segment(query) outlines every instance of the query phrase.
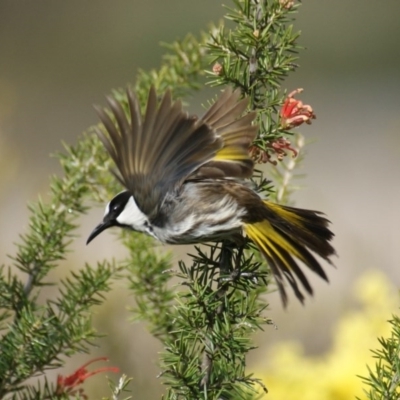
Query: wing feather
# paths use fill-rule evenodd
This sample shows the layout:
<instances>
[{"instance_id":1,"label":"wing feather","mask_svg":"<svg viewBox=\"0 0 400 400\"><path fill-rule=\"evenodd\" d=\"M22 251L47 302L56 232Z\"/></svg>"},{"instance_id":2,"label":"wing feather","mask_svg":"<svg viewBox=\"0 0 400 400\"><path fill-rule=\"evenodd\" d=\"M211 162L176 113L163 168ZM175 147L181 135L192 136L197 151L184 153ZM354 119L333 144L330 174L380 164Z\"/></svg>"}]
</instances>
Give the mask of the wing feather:
<instances>
[{"instance_id":1,"label":"wing feather","mask_svg":"<svg viewBox=\"0 0 400 400\"><path fill-rule=\"evenodd\" d=\"M145 114L142 118L137 98L131 91L127 91L129 117L125 112L121 103L112 97L108 97L109 112L96 108L107 134L100 129L96 129L97 134L115 163L119 172L117 176L120 181L133 195L140 209L150 217L156 214L167 191L174 190L191 174L204 164L212 159L222 147L222 138L217 135L213 127L204 121L190 116L182 110L182 104L178 101L173 103L170 91L166 92L158 105L156 91L152 87L149 93Z\"/></svg>"},{"instance_id":2,"label":"wing feather","mask_svg":"<svg viewBox=\"0 0 400 400\"><path fill-rule=\"evenodd\" d=\"M258 126L252 124L257 113L251 112L243 116L242 115L248 105L248 99L244 99L240 100L240 91L227 88L205 114L200 120L213 127L213 128L223 141L223 146L210 161L197 170L191 178L197 179L221 177L242 179L251 177L253 171L254 163L248 154L249 147L254 140L258 130Z\"/></svg>"},{"instance_id":3,"label":"wing feather","mask_svg":"<svg viewBox=\"0 0 400 400\"><path fill-rule=\"evenodd\" d=\"M128 140L127 148L135 148L132 150L132 154L130 154L129 170L133 171L139 169L139 165L138 163L140 159L139 155L141 146L140 145L140 137L139 133L142 125L142 120L139 105L136 96L131 91L129 96L127 96L130 119L130 130L128 130L130 138ZM137 144L135 147L135 142Z\"/></svg>"},{"instance_id":4,"label":"wing feather","mask_svg":"<svg viewBox=\"0 0 400 400\"><path fill-rule=\"evenodd\" d=\"M251 176L253 169L253 162L248 155L248 148L256 136L258 127L251 124L255 117L254 112L241 116L249 104L247 99L240 100L240 92L226 89L200 120L184 112L180 101L173 102L171 92L167 91L159 103L154 86L149 91L146 109L143 117L136 96L128 89L127 94L127 114L123 105L113 97L107 97L110 112L95 107L107 133L96 127L96 132L118 169L117 178L134 196L139 208L150 217L157 212L167 191L176 189L185 179L224 178L228 177L241 179Z\"/></svg>"}]
</instances>

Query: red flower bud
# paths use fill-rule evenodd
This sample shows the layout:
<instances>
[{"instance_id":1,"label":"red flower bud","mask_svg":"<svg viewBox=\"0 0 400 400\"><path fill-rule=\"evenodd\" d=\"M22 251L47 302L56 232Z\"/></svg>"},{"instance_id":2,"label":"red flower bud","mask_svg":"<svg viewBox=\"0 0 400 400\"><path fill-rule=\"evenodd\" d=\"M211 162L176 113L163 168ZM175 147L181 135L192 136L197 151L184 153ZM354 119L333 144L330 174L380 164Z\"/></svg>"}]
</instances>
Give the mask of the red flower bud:
<instances>
[{"instance_id":1,"label":"red flower bud","mask_svg":"<svg viewBox=\"0 0 400 400\"><path fill-rule=\"evenodd\" d=\"M221 64L217 62L213 65L213 66L212 70L215 75L220 75L222 72L223 68Z\"/></svg>"},{"instance_id":2,"label":"red flower bud","mask_svg":"<svg viewBox=\"0 0 400 400\"><path fill-rule=\"evenodd\" d=\"M301 93L304 89L297 89L289 93L280 111L281 125L283 129L289 129L300 125L304 123L311 124L311 120L316 118L312 108L310 105L305 105L299 100L294 99L293 96L296 94Z\"/></svg>"}]
</instances>

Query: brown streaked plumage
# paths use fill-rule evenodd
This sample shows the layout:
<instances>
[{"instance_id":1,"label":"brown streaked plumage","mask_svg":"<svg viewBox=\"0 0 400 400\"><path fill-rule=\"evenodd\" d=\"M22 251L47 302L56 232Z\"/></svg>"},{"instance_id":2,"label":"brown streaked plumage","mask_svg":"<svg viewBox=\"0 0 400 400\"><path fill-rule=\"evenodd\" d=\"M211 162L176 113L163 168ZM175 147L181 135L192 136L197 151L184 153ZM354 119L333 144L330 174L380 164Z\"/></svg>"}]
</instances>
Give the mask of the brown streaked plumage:
<instances>
[{"instance_id":1,"label":"brown streaked plumage","mask_svg":"<svg viewBox=\"0 0 400 400\"><path fill-rule=\"evenodd\" d=\"M246 180L253 173L253 163L247 150L255 138L258 127L252 124L255 117L254 111L243 116L248 104L248 99L240 99L240 93L227 88L201 119L190 115L182 110L181 102L172 102L171 92L167 91L158 104L156 93L153 87L149 93L146 111L142 117L135 95L128 90L129 115L125 114L121 105L112 97L107 98L111 113L96 108L107 133L100 129L96 131L116 165L118 170L117 177L127 190L117 195L107 206L103 221L88 238L88 242L110 226L119 226L146 233L165 243L176 244L226 240L245 234L259 249L267 261L275 278L284 304L288 303L284 282L289 283L298 299L303 303L304 297L302 289L312 295L312 289L300 266L299 262L327 281L326 275L315 255L329 262L334 250L330 243L333 234L328 227L328 220L315 211L305 210L278 205L263 199L252 188Z\"/></svg>"}]
</instances>

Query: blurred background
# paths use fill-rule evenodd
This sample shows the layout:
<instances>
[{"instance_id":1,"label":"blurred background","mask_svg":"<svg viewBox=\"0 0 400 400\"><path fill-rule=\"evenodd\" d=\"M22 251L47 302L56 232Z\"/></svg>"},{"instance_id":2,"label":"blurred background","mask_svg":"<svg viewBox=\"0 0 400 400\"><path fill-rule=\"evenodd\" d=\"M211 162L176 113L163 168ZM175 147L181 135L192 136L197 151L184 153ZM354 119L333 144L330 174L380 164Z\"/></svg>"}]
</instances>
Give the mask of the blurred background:
<instances>
[{"instance_id":1,"label":"blurred background","mask_svg":"<svg viewBox=\"0 0 400 400\"><path fill-rule=\"evenodd\" d=\"M356 306L351 293L353 282L367 269L379 269L398 288L400 281L399 257L400 253L400 183L400 45L400 3L396 0L317 0L304 0L295 25L302 33L300 44L307 48L299 55L301 68L285 82L288 91L301 87L305 89L300 99L314 108L318 119L311 125L299 128L305 138L317 140L308 147L302 171L307 176L299 183L304 187L293 196L297 206L325 211L332 222L337 252L336 268L326 266L331 284L312 279L316 295L303 307L292 301L287 310L283 310L277 295L272 293L270 315L278 329L268 328L255 339L260 348L251 354L250 365L260 363L270 347L283 340L294 339L300 341L309 355L325 352L332 342L332 330L339 316ZM47 195L49 176L61 172L56 160L48 155L62 150L62 142L74 144L85 129L98 121L91 104L104 104L104 95L135 80L136 69L158 67L163 50L158 43L182 38L189 32L196 34L221 18L225 10L214 0L193 1L183 0L112 1L20 1L0 0L0 263L8 263L7 254L13 254L18 235L26 230L28 219L27 203ZM122 287L111 293L105 307L97 309L96 328L110 336L101 340L97 354L111 357L110 365L117 365L127 374L134 377L135 398L159 398L162 389L157 381L157 343L147 334L144 325L127 323L128 313L120 304L132 304L133 300ZM104 213L98 208L82 219L81 236L74 242L74 251L64 269L56 272L64 276L87 261L120 255L122 248L110 234L103 234L88 248L84 243L87 235ZM106 393L105 379L97 377L98 386L87 391L98 397ZM190 102L192 111L201 113L200 102L206 98L201 95ZM69 372L92 357L84 356L70 362ZM183 249L173 248L177 260ZM392 309L382 319L390 319Z\"/></svg>"}]
</instances>

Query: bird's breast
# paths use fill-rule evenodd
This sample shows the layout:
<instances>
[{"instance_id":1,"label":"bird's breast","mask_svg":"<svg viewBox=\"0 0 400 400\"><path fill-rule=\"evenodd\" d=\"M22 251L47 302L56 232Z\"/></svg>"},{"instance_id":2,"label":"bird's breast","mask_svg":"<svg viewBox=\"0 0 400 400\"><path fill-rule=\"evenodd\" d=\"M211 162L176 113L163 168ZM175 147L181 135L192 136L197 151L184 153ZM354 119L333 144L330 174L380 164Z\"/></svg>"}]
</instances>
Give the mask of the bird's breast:
<instances>
[{"instance_id":1,"label":"bird's breast","mask_svg":"<svg viewBox=\"0 0 400 400\"><path fill-rule=\"evenodd\" d=\"M208 192L204 192L203 187L198 184L194 184L185 188L178 198L172 199L171 202L165 201L160 210L161 217L158 219L156 224L152 224L152 229L154 234L160 241L173 244L186 243L196 243L204 241L211 241L220 240L230 235L239 231L242 225L242 219L246 212L231 195L221 192L217 192L211 197Z\"/></svg>"}]
</instances>

